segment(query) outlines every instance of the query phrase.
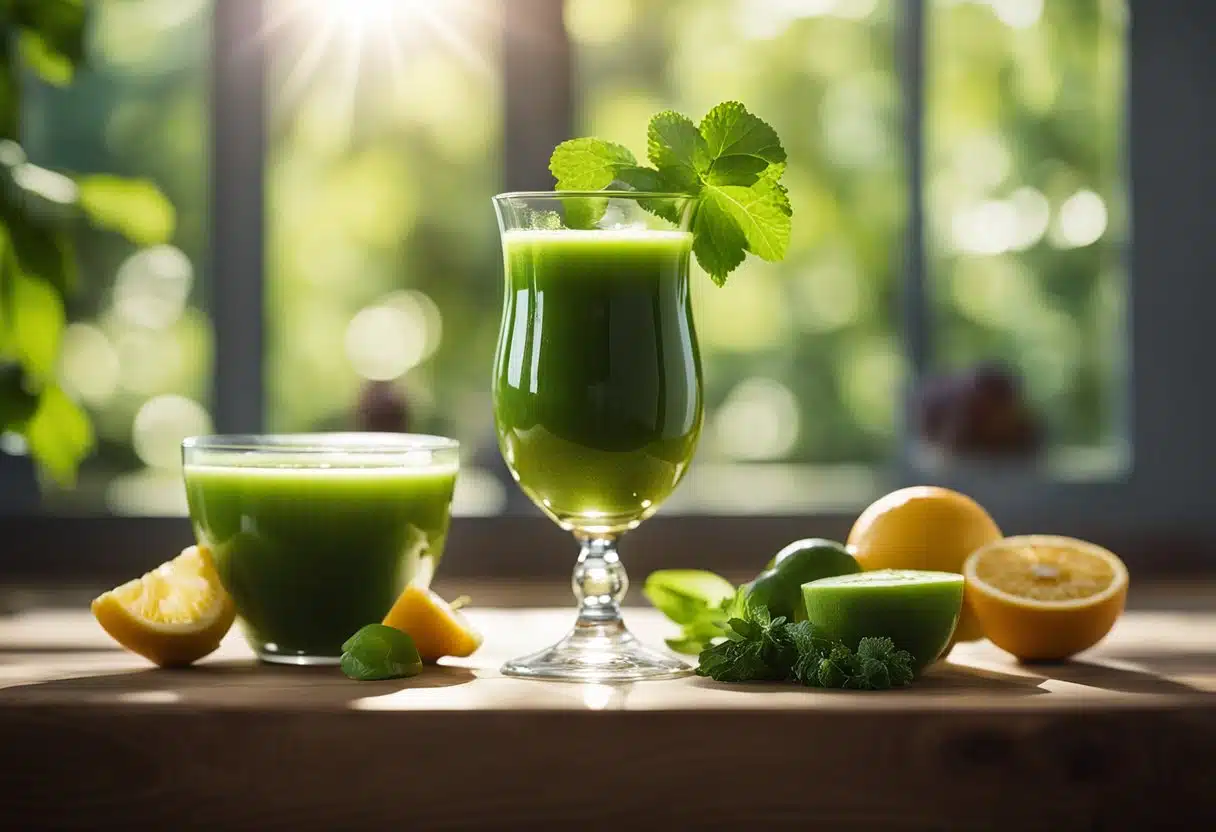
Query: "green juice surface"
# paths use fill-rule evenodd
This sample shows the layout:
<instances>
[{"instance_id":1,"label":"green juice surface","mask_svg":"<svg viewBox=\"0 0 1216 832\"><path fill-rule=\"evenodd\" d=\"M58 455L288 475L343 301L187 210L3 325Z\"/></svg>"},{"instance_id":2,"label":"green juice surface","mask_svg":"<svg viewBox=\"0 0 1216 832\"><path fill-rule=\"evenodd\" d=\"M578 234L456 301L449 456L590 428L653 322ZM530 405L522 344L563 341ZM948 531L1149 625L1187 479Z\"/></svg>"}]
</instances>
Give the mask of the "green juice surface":
<instances>
[{"instance_id":1,"label":"green juice surface","mask_svg":"<svg viewBox=\"0 0 1216 832\"><path fill-rule=\"evenodd\" d=\"M507 231L503 236L506 279L506 297L494 378L494 407L499 441L504 457L526 494L565 527L585 531L617 531L628 528L655 511L679 483L692 457L702 422L701 372L689 292L690 233L670 231Z\"/></svg>"},{"instance_id":2,"label":"green juice surface","mask_svg":"<svg viewBox=\"0 0 1216 832\"><path fill-rule=\"evenodd\" d=\"M354 467L339 460L330 468L253 465L187 465L184 472L190 511L198 541L212 550L222 581L233 597L255 651L272 654L339 657L342 643L363 625L381 621L405 585L419 572L432 573L443 552L457 470L455 466L427 468L391 467Z\"/></svg>"}]
</instances>

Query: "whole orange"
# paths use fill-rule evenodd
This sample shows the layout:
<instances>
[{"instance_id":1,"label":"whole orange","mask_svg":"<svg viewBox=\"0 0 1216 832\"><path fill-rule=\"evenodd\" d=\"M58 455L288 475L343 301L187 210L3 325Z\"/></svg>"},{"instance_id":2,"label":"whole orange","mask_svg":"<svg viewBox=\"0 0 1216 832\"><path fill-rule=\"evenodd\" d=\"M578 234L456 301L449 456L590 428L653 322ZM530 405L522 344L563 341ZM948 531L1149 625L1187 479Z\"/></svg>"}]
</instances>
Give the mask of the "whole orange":
<instances>
[{"instance_id":1,"label":"whole orange","mask_svg":"<svg viewBox=\"0 0 1216 832\"><path fill-rule=\"evenodd\" d=\"M863 570L894 569L927 570L962 573L964 561L974 550L1003 537L1002 532L987 512L970 497L949 489L933 486L913 486L889 493L872 504L857 518L848 537L847 545ZM984 635L970 604L968 590L953 642L978 640Z\"/></svg>"}]
</instances>

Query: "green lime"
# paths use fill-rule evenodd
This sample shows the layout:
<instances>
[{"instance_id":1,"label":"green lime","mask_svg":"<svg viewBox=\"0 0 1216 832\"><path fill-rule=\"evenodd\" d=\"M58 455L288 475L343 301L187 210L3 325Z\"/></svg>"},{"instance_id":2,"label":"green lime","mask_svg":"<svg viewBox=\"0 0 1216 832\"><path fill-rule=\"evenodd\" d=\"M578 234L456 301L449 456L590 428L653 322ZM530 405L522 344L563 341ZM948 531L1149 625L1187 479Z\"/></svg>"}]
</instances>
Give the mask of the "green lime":
<instances>
[{"instance_id":1,"label":"green lime","mask_svg":"<svg viewBox=\"0 0 1216 832\"><path fill-rule=\"evenodd\" d=\"M793 542L782 549L773 559L773 566L763 572L747 586L749 603L766 605L773 616L783 616L791 620L800 620L806 617L802 602L801 585L825 577L857 573L861 567L843 545L837 542L818 538L811 538Z\"/></svg>"},{"instance_id":2,"label":"green lime","mask_svg":"<svg viewBox=\"0 0 1216 832\"><path fill-rule=\"evenodd\" d=\"M784 582L775 569L767 569L759 574L756 578L742 586L749 606L766 606L773 617L783 616L788 618L792 618L794 610L792 605L787 603Z\"/></svg>"},{"instance_id":3,"label":"green lime","mask_svg":"<svg viewBox=\"0 0 1216 832\"><path fill-rule=\"evenodd\" d=\"M897 647L913 654L913 672L918 672L938 658L950 641L958 622L962 607L964 584L962 574L916 570L878 570L821 579L805 584L801 587L808 621L828 635L855 650L863 637L890 637Z\"/></svg>"}]
</instances>

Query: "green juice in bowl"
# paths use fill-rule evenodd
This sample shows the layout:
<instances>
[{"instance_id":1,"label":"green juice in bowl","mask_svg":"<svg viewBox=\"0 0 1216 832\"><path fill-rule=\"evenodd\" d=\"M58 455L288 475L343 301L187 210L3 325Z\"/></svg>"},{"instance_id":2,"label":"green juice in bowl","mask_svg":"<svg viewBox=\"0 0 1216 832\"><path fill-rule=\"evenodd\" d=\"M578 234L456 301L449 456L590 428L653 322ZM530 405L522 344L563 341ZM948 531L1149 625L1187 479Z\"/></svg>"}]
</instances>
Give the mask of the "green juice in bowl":
<instances>
[{"instance_id":1,"label":"green juice in bowl","mask_svg":"<svg viewBox=\"0 0 1216 832\"><path fill-rule=\"evenodd\" d=\"M274 437L202 437L186 441L184 473L191 517L197 540L212 551L221 579L234 600L251 646L263 660L294 664L337 663L343 642L363 625L380 621L410 580L428 581L443 553L457 471L457 442L437 437L384 434L321 434Z\"/></svg>"}]
</instances>

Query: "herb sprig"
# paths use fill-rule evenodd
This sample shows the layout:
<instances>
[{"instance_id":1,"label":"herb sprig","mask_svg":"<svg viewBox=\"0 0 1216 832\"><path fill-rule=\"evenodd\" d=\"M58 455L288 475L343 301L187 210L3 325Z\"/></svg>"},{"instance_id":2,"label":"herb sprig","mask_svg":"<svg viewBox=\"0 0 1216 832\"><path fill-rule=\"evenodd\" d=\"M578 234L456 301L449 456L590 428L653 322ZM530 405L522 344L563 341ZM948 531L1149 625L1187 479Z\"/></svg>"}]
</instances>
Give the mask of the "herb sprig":
<instances>
[{"instance_id":1,"label":"herb sprig","mask_svg":"<svg viewBox=\"0 0 1216 832\"><path fill-rule=\"evenodd\" d=\"M650 119L647 136L647 157L653 168L640 164L632 152L623 145L595 138L577 138L562 143L554 150L549 164L559 190L628 190L669 192L694 196L699 200L693 223L693 250L700 265L719 286L743 261L747 251L769 262L783 260L790 240L792 209L786 188L780 182L786 166L786 153L774 129L735 100L716 105L697 125L688 117L672 110L661 111ZM675 220L670 203L645 199L643 207L670 220ZM576 222L589 225L598 220L602 210L591 216L576 214Z\"/></svg>"},{"instance_id":2,"label":"herb sprig","mask_svg":"<svg viewBox=\"0 0 1216 832\"><path fill-rule=\"evenodd\" d=\"M720 682L789 681L812 687L863 690L882 690L907 685L913 678L911 653L896 648L891 639L884 637L862 638L855 651L839 641L822 637L808 621L790 622L782 617L773 618L766 607L743 604L742 617L729 619L726 640L707 647L700 654L697 674Z\"/></svg>"}]
</instances>

